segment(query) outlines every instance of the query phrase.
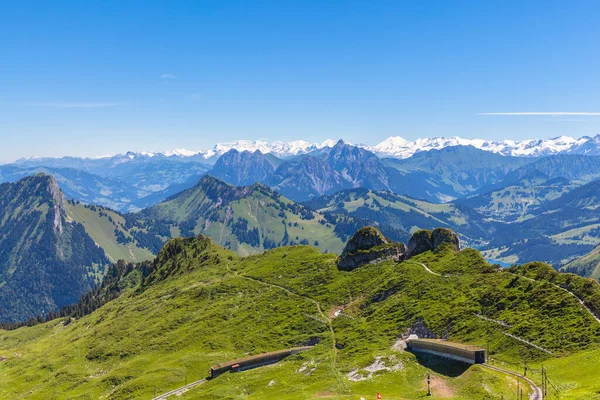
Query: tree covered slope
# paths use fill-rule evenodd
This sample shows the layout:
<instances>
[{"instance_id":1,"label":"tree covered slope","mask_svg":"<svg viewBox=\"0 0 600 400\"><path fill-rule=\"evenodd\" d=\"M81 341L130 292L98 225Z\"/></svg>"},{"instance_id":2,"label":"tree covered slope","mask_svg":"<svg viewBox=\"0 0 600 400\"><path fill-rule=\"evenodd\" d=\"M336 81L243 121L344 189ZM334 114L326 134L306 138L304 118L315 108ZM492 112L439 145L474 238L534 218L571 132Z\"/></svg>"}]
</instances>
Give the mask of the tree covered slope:
<instances>
[{"instance_id":1,"label":"tree covered slope","mask_svg":"<svg viewBox=\"0 0 600 400\"><path fill-rule=\"evenodd\" d=\"M155 386L161 393L206 376L210 364L248 355L316 342L316 347L270 367L220 376L185 394L184 398L234 398L265 399L330 398L338 399L369 398L378 392L389 398L417 399L425 396L425 375L431 371L436 387L449 399L489 399L512 398L518 389L516 380L476 366L468 368L431 357L417 357L398 346L398 339L412 328L440 337L490 348L493 363L517 371L525 354L532 369L530 375L539 385L539 365L543 362L563 399L577 399L600 391L600 382L594 379L594 364L581 364L576 375L559 368L569 360L599 359L600 327L574 296L540 276L535 279L510 271L499 271L487 264L478 252L469 248L456 253L450 246L441 246L399 263L390 261L364 265L350 272L339 271L334 254L324 254L310 246L285 247L243 258L216 245L206 237L169 240L152 264L145 263L116 277L112 284L124 283L121 295L90 314L74 320L61 319L0 334L1 377L0 398L109 398L113 399L152 398Z\"/></svg>"},{"instance_id":2,"label":"tree covered slope","mask_svg":"<svg viewBox=\"0 0 600 400\"><path fill-rule=\"evenodd\" d=\"M69 216L67 202L54 179L46 175L40 174L12 183L0 184L0 321L15 321L22 320L57 309L64 305L76 302L79 297L91 289L95 283L101 280L104 270L109 263L103 250L97 246L86 232L83 226Z\"/></svg>"}]
</instances>

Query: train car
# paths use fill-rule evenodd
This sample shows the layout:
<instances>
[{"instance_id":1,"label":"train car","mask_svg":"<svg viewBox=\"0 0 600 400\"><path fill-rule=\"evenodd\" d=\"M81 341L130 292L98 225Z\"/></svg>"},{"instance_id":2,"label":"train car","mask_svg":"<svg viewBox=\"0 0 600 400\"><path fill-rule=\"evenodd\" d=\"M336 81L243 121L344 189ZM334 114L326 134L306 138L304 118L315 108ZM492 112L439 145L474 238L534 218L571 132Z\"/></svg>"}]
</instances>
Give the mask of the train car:
<instances>
[{"instance_id":1,"label":"train car","mask_svg":"<svg viewBox=\"0 0 600 400\"><path fill-rule=\"evenodd\" d=\"M471 364L476 364L485 363L486 359L486 350L477 346L467 345L445 341L446 340L429 339L409 338L407 341L407 345L410 350L414 352L418 352L436 355L442 357L451 359Z\"/></svg>"},{"instance_id":2,"label":"train car","mask_svg":"<svg viewBox=\"0 0 600 400\"><path fill-rule=\"evenodd\" d=\"M238 359L222 363L218 363L210 367L209 376L212 379L226 372L236 372L258 367L275 363L291 355L311 349L313 346L305 346L303 347L299 347L256 355Z\"/></svg>"}]
</instances>

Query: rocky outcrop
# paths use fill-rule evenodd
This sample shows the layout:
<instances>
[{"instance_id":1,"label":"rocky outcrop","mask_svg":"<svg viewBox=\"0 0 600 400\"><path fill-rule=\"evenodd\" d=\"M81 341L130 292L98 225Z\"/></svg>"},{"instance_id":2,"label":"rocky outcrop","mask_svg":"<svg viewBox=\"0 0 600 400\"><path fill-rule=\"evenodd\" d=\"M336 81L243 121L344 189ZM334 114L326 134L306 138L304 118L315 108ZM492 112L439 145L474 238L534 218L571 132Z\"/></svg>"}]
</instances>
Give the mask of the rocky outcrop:
<instances>
[{"instance_id":1,"label":"rocky outcrop","mask_svg":"<svg viewBox=\"0 0 600 400\"><path fill-rule=\"evenodd\" d=\"M452 250L456 252L460 251L460 243L458 235L450 229L444 228L437 228L432 231L428 230L419 230L414 233L408 243L408 258L428 251L438 251L442 245L444 247L448 246Z\"/></svg>"},{"instance_id":2,"label":"rocky outcrop","mask_svg":"<svg viewBox=\"0 0 600 400\"><path fill-rule=\"evenodd\" d=\"M414 233L410 239L408 245L408 257L412 256L426 252L434 249L433 245L432 234L431 230L419 230Z\"/></svg>"},{"instance_id":3,"label":"rocky outcrop","mask_svg":"<svg viewBox=\"0 0 600 400\"><path fill-rule=\"evenodd\" d=\"M444 228L437 228L433 230L419 230L413 234L407 246L399 242L394 242L384 236L378 229L368 226L360 229L354 234L347 244L338 260L338 269L349 271L357 268L363 265L390 260L399 262L410 257L430 251L437 252L443 248L456 252L460 251L460 243L458 235L450 229Z\"/></svg>"},{"instance_id":4,"label":"rocky outcrop","mask_svg":"<svg viewBox=\"0 0 600 400\"><path fill-rule=\"evenodd\" d=\"M452 250L456 252L460 251L460 241L458 236L455 232L450 229L444 228L437 228L432 231L432 236L433 248L435 252L442 244L446 244L450 246Z\"/></svg>"},{"instance_id":5,"label":"rocky outcrop","mask_svg":"<svg viewBox=\"0 0 600 400\"><path fill-rule=\"evenodd\" d=\"M338 260L338 269L343 270L350 271L363 265L390 260L397 261L401 261L406 257L407 249L404 243L394 242L384 237L380 231L373 227L363 227L357 231L349 241Z\"/></svg>"}]
</instances>

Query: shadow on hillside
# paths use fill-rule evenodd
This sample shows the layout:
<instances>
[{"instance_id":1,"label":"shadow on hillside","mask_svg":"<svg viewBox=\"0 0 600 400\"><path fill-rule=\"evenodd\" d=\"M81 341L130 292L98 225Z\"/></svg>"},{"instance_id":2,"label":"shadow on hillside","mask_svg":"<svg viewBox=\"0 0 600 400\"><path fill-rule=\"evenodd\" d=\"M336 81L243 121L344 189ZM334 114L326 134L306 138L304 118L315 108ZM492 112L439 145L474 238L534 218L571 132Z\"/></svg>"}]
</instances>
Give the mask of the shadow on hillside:
<instances>
[{"instance_id":1,"label":"shadow on hillside","mask_svg":"<svg viewBox=\"0 0 600 400\"><path fill-rule=\"evenodd\" d=\"M440 357L421 353L413 353L415 356L418 363L436 373L450 377L458 377L468 370L471 365L469 364Z\"/></svg>"}]
</instances>

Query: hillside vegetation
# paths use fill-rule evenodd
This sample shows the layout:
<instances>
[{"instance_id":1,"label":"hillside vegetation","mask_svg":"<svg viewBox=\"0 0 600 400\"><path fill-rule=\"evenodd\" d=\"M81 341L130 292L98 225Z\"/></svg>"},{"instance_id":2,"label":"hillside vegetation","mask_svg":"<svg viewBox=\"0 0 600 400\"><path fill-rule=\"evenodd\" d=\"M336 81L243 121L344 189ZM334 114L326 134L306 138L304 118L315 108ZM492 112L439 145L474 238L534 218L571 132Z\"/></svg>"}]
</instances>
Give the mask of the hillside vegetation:
<instances>
[{"instance_id":1,"label":"hillside vegetation","mask_svg":"<svg viewBox=\"0 0 600 400\"><path fill-rule=\"evenodd\" d=\"M86 233L83 226L69 217L67 210L68 204L54 179L46 175L40 174L22 180L14 184L8 183L0 185L0 322L25 320L34 316L55 310L65 305L73 303L101 280L105 269L110 263L103 252Z\"/></svg>"},{"instance_id":2,"label":"hillside vegetation","mask_svg":"<svg viewBox=\"0 0 600 400\"><path fill-rule=\"evenodd\" d=\"M359 228L345 223L343 216L350 216L354 220L375 225L387 236L399 241L407 241L417 229L431 229L435 227L448 227L458 232L463 241L472 245L478 244L494 230L493 226L485 220L483 216L469 208L448 204L436 204L402 195L398 195L388 191L380 192L360 188L342 191L332 195L322 197L306 204L310 207L324 214L326 218L336 225L336 231L352 234ZM348 225L348 229L355 229L349 232L344 225Z\"/></svg>"},{"instance_id":3,"label":"hillside vegetation","mask_svg":"<svg viewBox=\"0 0 600 400\"><path fill-rule=\"evenodd\" d=\"M209 365L242 356L311 343L316 347L273 366L218 377L187 393L184 398L222 398L291 399L324 397L342 399L373 396L378 392L389 398L417 399L425 395L425 374L431 370L437 389L450 399L490 399L511 398L516 392L516 380L477 366L468 368L431 357L416 356L400 349L398 339L412 329L466 343L489 346L494 364L517 370L524 355L533 366L550 365L551 377L565 400L600 391L593 366L579 368L576 375L557 370L569 360L597 359L600 340L600 324L581 306L577 298L555 285L491 267L475 249L457 251L444 244L399 263L392 261L367 264L347 273L337 268L337 257L310 246L283 247L243 258L217 245L205 237L169 240L153 262L115 270L110 287L119 287L119 296L88 315L77 319L61 319L0 334L0 369L2 398L61 398L98 399L151 398L155 387L161 393L206 376Z\"/></svg>"},{"instance_id":4,"label":"hillside vegetation","mask_svg":"<svg viewBox=\"0 0 600 400\"><path fill-rule=\"evenodd\" d=\"M588 276L594 279L600 279L600 248L598 245L589 253L570 262L561 268L561 271L574 273L581 276Z\"/></svg>"},{"instance_id":5,"label":"hillside vegetation","mask_svg":"<svg viewBox=\"0 0 600 400\"><path fill-rule=\"evenodd\" d=\"M198 235L202 233L210 237L217 243L242 255L246 255L256 253L279 246L302 244L311 244L325 251L339 253L343 246L343 242L334 231L334 227L325 221L323 216L299 204L289 200L265 186L257 183L250 186L234 187L210 176L204 176L196 186L139 213L126 215L127 221L126 228L130 229L136 244L156 253L170 237Z\"/></svg>"}]
</instances>

